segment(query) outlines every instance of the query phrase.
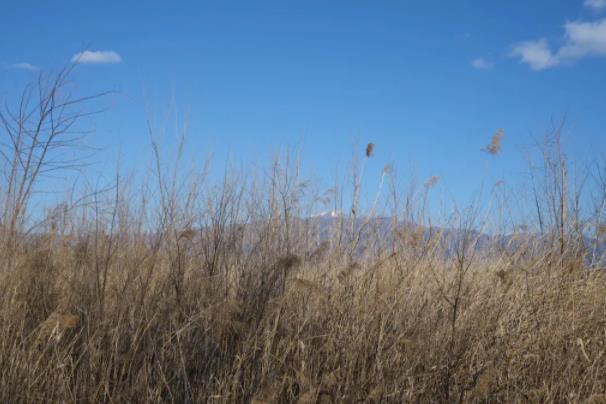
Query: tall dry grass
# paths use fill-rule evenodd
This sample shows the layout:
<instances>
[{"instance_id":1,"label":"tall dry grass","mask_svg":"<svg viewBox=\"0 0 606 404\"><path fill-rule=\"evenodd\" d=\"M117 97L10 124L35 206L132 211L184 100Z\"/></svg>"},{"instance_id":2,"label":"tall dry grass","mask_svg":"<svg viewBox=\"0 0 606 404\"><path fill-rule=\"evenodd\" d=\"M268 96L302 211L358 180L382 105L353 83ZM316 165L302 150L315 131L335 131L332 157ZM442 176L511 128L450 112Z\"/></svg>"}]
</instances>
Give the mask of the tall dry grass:
<instances>
[{"instance_id":1,"label":"tall dry grass","mask_svg":"<svg viewBox=\"0 0 606 404\"><path fill-rule=\"evenodd\" d=\"M580 238L579 224L568 208L575 195L563 190L564 162L546 165L542 186L556 185L548 200L536 199L543 234L523 231L505 241L483 238L477 209L456 213L447 227L453 231L433 226L423 205L437 177L420 190L390 188L390 219L363 217L357 212L326 222L306 215L318 203L292 163L277 159L267 176L243 178L227 175L220 187L203 181L206 176L182 177L177 164L167 168L156 145L154 179L138 188L118 175L112 187L61 205L32 228L26 217L28 198L24 198L15 213L15 197L2 188L7 221L3 222L0 296L0 402L194 402L315 403L386 402L606 402L606 280L601 257L591 257ZM595 212L581 226L591 226L600 237L606 186L594 197ZM359 182L355 180L354 199L359 197ZM382 173L392 179L393 169Z\"/></svg>"}]
</instances>

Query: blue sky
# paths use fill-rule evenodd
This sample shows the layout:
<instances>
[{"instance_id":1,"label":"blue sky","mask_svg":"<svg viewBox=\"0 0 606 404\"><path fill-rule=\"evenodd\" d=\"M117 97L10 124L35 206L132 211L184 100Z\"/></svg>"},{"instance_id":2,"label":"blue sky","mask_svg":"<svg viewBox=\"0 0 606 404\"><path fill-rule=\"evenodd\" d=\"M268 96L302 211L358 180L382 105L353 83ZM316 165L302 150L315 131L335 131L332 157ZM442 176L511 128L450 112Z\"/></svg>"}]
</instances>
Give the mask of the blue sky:
<instances>
[{"instance_id":1,"label":"blue sky","mask_svg":"<svg viewBox=\"0 0 606 404\"><path fill-rule=\"evenodd\" d=\"M0 15L0 97L9 102L19 89L43 70L55 70L83 51L74 79L81 94L110 89L119 91L108 102L112 108L89 123L97 129L89 141L103 150L95 168L102 173L120 155L124 166L137 169L151 156L145 119L151 115L169 128L184 118L189 122L189 157L201 159L211 153L219 168L227 159L244 168L253 162L262 166L276 151L291 147L299 150L306 174L325 181L346 170L356 144L362 154L366 142L374 142L377 150L366 171L369 183L377 182L383 164L394 163L403 177L413 174L422 182L434 174L447 194L462 202L476 191L499 180L515 185L526 171L524 152L549 128L566 116L566 146L571 159L586 165L606 150L604 107L606 103L606 0L532 1L269 1L148 1L17 1L4 1ZM480 151L497 129L504 128L503 153L495 158ZM175 143L174 131L169 129L161 141L166 148ZM163 118L173 105L176 112L170 119Z\"/></svg>"}]
</instances>

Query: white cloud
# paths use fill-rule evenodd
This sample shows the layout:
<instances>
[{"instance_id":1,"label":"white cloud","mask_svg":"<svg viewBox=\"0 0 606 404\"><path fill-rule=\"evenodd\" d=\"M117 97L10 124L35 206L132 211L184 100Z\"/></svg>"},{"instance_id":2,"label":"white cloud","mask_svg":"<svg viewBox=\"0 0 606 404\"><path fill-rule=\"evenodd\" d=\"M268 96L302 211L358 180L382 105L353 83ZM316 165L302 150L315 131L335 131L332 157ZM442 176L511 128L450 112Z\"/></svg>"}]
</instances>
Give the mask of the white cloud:
<instances>
[{"instance_id":1,"label":"white cloud","mask_svg":"<svg viewBox=\"0 0 606 404\"><path fill-rule=\"evenodd\" d=\"M476 68L477 69L488 69L493 68L494 64L488 61L483 58L480 57L475 59L471 62L472 67Z\"/></svg>"},{"instance_id":2,"label":"white cloud","mask_svg":"<svg viewBox=\"0 0 606 404\"><path fill-rule=\"evenodd\" d=\"M527 63L534 70L542 70L556 65L557 63L547 43L544 39L534 41L530 41L522 42L513 48L512 55L520 58L522 62Z\"/></svg>"},{"instance_id":3,"label":"white cloud","mask_svg":"<svg viewBox=\"0 0 606 404\"><path fill-rule=\"evenodd\" d=\"M558 58L564 61L578 59L586 56L595 55L606 55L606 19L595 22L569 22L565 24L566 36L566 42L558 52Z\"/></svg>"},{"instance_id":4,"label":"white cloud","mask_svg":"<svg viewBox=\"0 0 606 404\"><path fill-rule=\"evenodd\" d=\"M586 7L598 11L605 9L606 9L606 0L585 0L584 5Z\"/></svg>"},{"instance_id":5,"label":"white cloud","mask_svg":"<svg viewBox=\"0 0 606 404\"><path fill-rule=\"evenodd\" d=\"M15 69L31 71L36 71L40 69L36 66L32 64L24 62L19 62L21 63L7 64L4 63L0 65L6 69Z\"/></svg>"},{"instance_id":6,"label":"white cloud","mask_svg":"<svg viewBox=\"0 0 606 404\"><path fill-rule=\"evenodd\" d=\"M601 20L592 22L567 22L564 26L565 32L563 45L557 51L552 51L548 44L544 39L533 41L522 42L514 47L511 55L519 57L521 61L528 64L534 70L543 70L564 63L571 63L582 58L592 56L606 56L606 18Z\"/></svg>"},{"instance_id":7,"label":"white cloud","mask_svg":"<svg viewBox=\"0 0 606 404\"><path fill-rule=\"evenodd\" d=\"M88 50L81 52L74 55L71 60L75 63L86 64L113 64L122 63L122 59L120 55L114 51L93 51Z\"/></svg>"}]
</instances>

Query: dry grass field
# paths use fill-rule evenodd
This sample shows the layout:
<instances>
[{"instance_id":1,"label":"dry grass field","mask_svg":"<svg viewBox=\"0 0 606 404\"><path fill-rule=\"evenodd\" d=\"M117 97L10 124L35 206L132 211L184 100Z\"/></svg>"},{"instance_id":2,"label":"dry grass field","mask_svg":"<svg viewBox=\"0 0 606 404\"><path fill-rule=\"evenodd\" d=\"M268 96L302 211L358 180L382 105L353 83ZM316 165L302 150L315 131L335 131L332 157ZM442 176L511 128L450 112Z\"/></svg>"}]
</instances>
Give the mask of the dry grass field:
<instances>
[{"instance_id":1,"label":"dry grass field","mask_svg":"<svg viewBox=\"0 0 606 404\"><path fill-rule=\"evenodd\" d=\"M415 190L386 192L390 195L366 209L358 206L363 160L373 158L379 147L368 146L354 175L351 212L326 219L306 214L316 202L294 168L277 160L267 175L258 179L227 176L221 186L204 184L201 177L180 175L176 164L167 166L155 144L156 169L150 180L138 185L118 175L109 188L76 196L41 217L30 204L45 170L68 169L72 163L52 154L72 144L69 127L82 113L60 97L66 76L60 76L14 114L3 114L2 137L13 145L4 149L0 274L0 403L142 403L146 402L239 403L559 402L606 403L606 271L591 245L600 243L606 186L596 170L593 202L597 209L580 208L558 142L547 143L536 194L537 228L508 232L508 238L483 237L480 208L458 211L441 227L432 225L424 205L437 177ZM485 152L499 154L503 132L497 133ZM385 168L383 184L388 188L393 170Z\"/></svg>"}]
</instances>

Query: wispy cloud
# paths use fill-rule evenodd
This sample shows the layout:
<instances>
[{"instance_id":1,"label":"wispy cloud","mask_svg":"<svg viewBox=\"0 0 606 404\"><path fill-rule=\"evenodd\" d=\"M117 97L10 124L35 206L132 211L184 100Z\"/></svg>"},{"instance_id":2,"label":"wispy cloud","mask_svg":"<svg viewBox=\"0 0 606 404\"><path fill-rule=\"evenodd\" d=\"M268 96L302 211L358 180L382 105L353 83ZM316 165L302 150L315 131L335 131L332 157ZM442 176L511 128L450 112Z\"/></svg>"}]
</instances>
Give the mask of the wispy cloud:
<instances>
[{"instance_id":1,"label":"wispy cloud","mask_svg":"<svg viewBox=\"0 0 606 404\"><path fill-rule=\"evenodd\" d=\"M563 45L558 49L553 52L545 39L541 39L533 41L526 41L516 45L512 51L512 55L519 58L522 62L526 63L534 70L542 70L556 66L565 63L572 63L582 58L592 56L606 56L606 18L601 20L590 22L577 21L575 22L568 22L563 25L565 31Z\"/></svg>"},{"instance_id":2,"label":"wispy cloud","mask_svg":"<svg viewBox=\"0 0 606 404\"><path fill-rule=\"evenodd\" d=\"M534 70L542 70L556 65L557 63L545 39L541 39L534 41L525 41L515 46L512 52L513 56L519 57L522 62L526 63Z\"/></svg>"},{"instance_id":3,"label":"wispy cloud","mask_svg":"<svg viewBox=\"0 0 606 404\"><path fill-rule=\"evenodd\" d=\"M75 63L86 64L113 64L122 63L122 58L119 54L114 51L95 51L88 50L81 52L74 55L71 60Z\"/></svg>"},{"instance_id":4,"label":"wispy cloud","mask_svg":"<svg viewBox=\"0 0 606 404\"><path fill-rule=\"evenodd\" d=\"M481 57L471 60L471 64L474 68L483 70L492 68L494 65L493 63L488 61Z\"/></svg>"},{"instance_id":5,"label":"wispy cloud","mask_svg":"<svg viewBox=\"0 0 606 404\"><path fill-rule=\"evenodd\" d=\"M1 66L6 69L15 69L31 71L36 71L40 68L30 63L22 62L19 63L8 64L6 63L2 63Z\"/></svg>"},{"instance_id":6,"label":"wispy cloud","mask_svg":"<svg viewBox=\"0 0 606 404\"><path fill-rule=\"evenodd\" d=\"M586 7L594 10L599 11L606 9L606 0L585 0L584 5Z\"/></svg>"},{"instance_id":7,"label":"wispy cloud","mask_svg":"<svg viewBox=\"0 0 606 404\"><path fill-rule=\"evenodd\" d=\"M566 36L566 42L558 52L558 58L564 60L572 60L587 56L596 55L606 56L606 18L600 21L592 22L571 22L565 24Z\"/></svg>"}]
</instances>

